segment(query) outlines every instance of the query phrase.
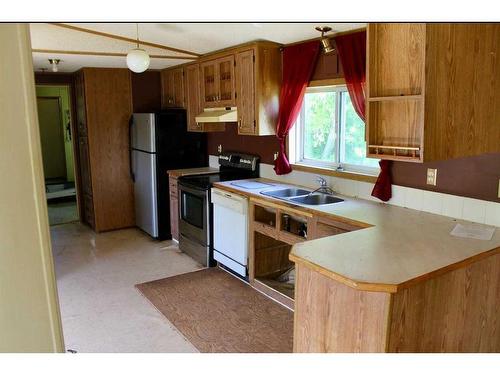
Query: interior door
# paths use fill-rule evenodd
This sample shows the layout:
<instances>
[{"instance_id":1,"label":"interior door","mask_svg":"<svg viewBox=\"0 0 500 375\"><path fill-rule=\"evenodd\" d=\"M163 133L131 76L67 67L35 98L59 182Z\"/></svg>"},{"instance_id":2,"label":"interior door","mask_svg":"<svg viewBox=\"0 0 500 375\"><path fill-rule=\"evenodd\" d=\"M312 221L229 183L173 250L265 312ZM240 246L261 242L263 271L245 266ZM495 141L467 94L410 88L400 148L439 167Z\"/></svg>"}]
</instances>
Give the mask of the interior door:
<instances>
[{"instance_id":1,"label":"interior door","mask_svg":"<svg viewBox=\"0 0 500 375\"><path fill-rule=\"evenodd\" d=\"M63 127L61 119L61 109L59 97L37 97L38 114L42 149L43 165L44 169L45 179L50 179L57 178L66 179L66 164L64 142L64 136Z\"/></svg>"}]
</instances>

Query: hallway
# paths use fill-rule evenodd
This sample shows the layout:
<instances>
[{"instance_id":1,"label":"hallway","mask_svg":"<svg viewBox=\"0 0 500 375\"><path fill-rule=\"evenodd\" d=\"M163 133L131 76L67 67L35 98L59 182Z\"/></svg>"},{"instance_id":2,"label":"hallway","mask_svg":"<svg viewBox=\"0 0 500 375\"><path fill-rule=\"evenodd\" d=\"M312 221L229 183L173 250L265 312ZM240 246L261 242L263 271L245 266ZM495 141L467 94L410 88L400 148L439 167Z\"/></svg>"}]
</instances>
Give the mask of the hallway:
<instances>
[{"instance_id":1,"label":"hallway","mask_svg":"<svg viewBox=\"0 0 500 375\"><path fill-rule=\"evenodd\" d=\"M137 229L128 229L100 234L96 234L80 223L73 223L51 227L52 243L66 349L72 349L78 352L196 352L195 348L134 288L135 284L183 273L195 271L202 268L199 264L178 250L177 246L170 241L158 242L152 240Z\"/></svg>"}]
</instances>

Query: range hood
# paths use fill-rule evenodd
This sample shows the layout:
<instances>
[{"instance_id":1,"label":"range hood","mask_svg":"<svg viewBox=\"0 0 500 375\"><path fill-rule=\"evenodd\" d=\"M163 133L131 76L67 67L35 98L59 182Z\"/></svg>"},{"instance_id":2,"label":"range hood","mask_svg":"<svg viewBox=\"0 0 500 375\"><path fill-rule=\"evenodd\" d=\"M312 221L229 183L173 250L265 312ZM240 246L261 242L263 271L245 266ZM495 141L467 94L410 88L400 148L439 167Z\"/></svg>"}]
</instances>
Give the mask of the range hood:
<instances>
[{"instance_id":1,"label":"range hood","mask_svg":"<svg viewBox=\"0 0 500 375\"><path fill-rule=\"evenodd\" d=\"M195 118L196 123L212 123L233 122L237 122L237 107L221 107L219 108L205 108L203 112L197 115Z\"/></svg>"}]
</instances>

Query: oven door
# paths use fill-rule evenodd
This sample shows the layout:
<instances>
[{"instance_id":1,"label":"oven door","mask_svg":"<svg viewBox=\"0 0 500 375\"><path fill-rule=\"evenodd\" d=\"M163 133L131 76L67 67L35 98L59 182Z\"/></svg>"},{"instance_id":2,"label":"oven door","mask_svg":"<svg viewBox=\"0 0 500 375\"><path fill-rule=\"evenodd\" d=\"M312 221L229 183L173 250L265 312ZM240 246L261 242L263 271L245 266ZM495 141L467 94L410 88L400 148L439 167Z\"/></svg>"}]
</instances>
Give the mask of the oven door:
<instances>
[{"instance_id":1,"label":"oven door","mask_svg":"<svg viewBox=\"0 0 500 375\"><path fill-rule=\"evenodd\" d=\"M208 246L209 240L209 234L208 206L209 202L208 197L208 191L195 189L191 187L186 186L179 182L179 208L180 212L179 229L180 233L185 237L202 245Z\"/></svg>"}]
</instances>

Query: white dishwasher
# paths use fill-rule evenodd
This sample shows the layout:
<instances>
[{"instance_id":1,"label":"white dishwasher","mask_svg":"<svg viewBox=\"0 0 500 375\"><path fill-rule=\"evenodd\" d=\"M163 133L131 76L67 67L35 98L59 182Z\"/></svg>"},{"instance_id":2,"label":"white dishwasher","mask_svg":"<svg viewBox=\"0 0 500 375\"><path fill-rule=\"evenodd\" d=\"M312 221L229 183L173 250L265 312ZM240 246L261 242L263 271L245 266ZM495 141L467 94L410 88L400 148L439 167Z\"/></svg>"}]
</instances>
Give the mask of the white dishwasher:
<instances>
[{"instance_id":1,"label":"white dishwasher","mask_svg":"<svg viewBox=\"0 0 500 375\"><path fill-rule=\"evenodd\" d=\"M228 268L246 278L247 272L248 242L248 199L243 196L221 190L216 188L211 188L211 201L213 204L213 235L214 259Z\"/></svg>"}]
</instances>

